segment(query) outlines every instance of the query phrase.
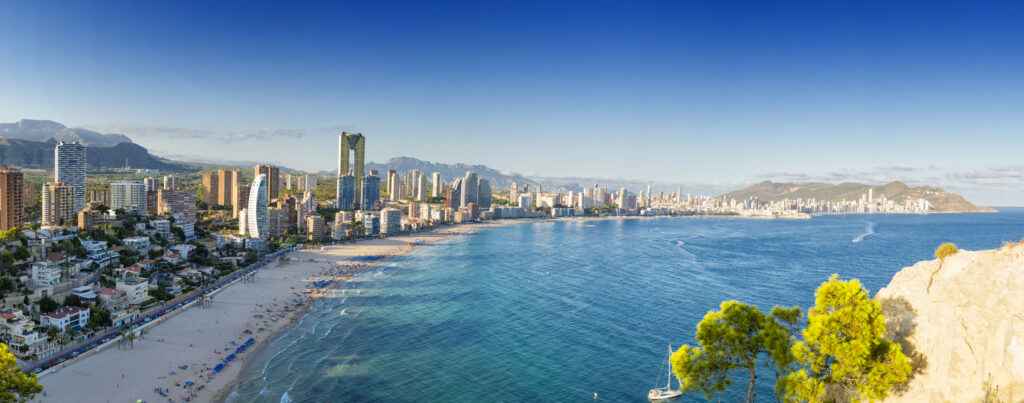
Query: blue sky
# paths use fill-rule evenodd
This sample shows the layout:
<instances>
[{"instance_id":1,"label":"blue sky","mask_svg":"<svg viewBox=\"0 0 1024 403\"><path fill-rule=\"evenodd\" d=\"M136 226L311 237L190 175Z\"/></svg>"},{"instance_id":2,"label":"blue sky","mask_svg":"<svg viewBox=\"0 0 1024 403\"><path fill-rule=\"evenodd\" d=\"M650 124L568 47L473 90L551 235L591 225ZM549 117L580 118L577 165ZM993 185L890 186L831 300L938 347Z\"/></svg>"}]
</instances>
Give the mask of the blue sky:
<instances>
[{"instance_id":1,"label":"blue sky","mask_svg":"<svg viewBox=\"0 0 1024 403\"><path fill-rule=\"evenodd\" d=\"M366 134L368 159L380 161L400 154L440 162L482 163L498 169L549 176L619 177L677 183L740 184L763 180L892 181L944 186L980 203L1024 206L1024 2L592 2L365 2L361 3L157 2L3 2L0 10L0 122L47 118L72 126L126 134L158 155L194 160L267 161L305 170L331 169L335 165L336 134L342 129Z\"/></svg>"}]
</instances>

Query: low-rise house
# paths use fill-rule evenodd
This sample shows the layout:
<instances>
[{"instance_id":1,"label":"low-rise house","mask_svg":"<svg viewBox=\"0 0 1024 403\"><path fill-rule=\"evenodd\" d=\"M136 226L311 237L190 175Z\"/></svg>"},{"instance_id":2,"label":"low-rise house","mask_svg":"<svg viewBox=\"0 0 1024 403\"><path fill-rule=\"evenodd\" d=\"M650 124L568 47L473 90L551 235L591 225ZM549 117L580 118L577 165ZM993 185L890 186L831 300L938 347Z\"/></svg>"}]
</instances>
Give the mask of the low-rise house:
<instances>
[{"instance_id":1,"label":"low-rise house","mask_svg":"<svg viewBox=\"0 0 1024 403\"><path fill-rule=\"evenodd\" d=\"M45 313L40 315L40 322L41 326L48 327L52 326L57 328L62 332L69 329L73 331L77 331L84 328L88 323L90 311L86 308L78 307L62 307L53 312Z\"/></svg>"},{"instance_id":2,"label":"low-rise house","mask_svg":"<svg viewBox=\"0 0 1024 403\"><path fill-rule=\"evenodd\" d=\"M170 253L169 254L165 254L162 258L168 262L174 264L178 264L182 262L183 260L180 254Z\"/></svg>"},{"instance_id":3,"label":"low-rise house","mask_svg":"<svg viewBox=\"0 0 1024 403\"><path fill-rule=\"evenodd\" d=\"M104 288L102 287L96 290L97 295L102 307L111 313L112 326L119 326L132 320L138 317L138 310L131 306L128 296L125 290L114 288Z\"/></svg>"},{"instance_id":4,"label":"low-rise house","mask_svg":"<svg viewBox=\"0 0 1024 403\"><path fill-rule=\"evenodd\" d=\"M153 269L155 261L147 259L145 259L141 261L136 263L136 265L146 270Z\"/></svg>"},{"instance_id":5,"label":"low-rise house","mask_svg":"<svg viewBox=\"0 0 1024 403\"><path fill-rule=\"evenodd\" d=\"M90 286L81 286L73 289L71 294L78 297L83 301L87 303L91 303L95 301L97 297L97 295Z\"/></svg>"},{"instance_id":6,"label":"low-rise house","mask_svg":"<svg viewBox=\"0 0 1024 403\"><path fill-rule=\"evenodd\" d=\"M143 303L150 298L148 294L148 282L146 279L138 277L126 277L116 281L116 288L123 291L127 294L129 303L135 305Z\"/></svg>"},{"instance_id":7,"label":"low-rise house","mask_svg":"<svg viewBox=\"0 0 1024 403\"><path fill-rule=\"evenodd\" d=\"M14 354L21 358L37 353L34 349L45 342L45 338L34 330L34 324L32 320L24 315L21 310L9 308L0 311L0 336Z\"/></svg>"},{"instance_id":8,"label":"low-rise house","mask_svg":"<svg viewBox=\"0 0 1024 403\"><path fill-rule=\"evenodd\" d=\"M186 244L177 244L170 247L170 249L175 251L186 259L191 257L195 252L196 248L194 245Z\"/></svg>"},{"instance_id":9,"label":"low-rise house","mask_svg":"<svg viewBox=\"0 0 1024 403\"><path fill-rule=\"evenodd\" d=\"M150 239L147 237L136 236L123 239L124 245L129 248L136 250L141 250L150 247Z\"/></svg>"},{"instance_id":10,"label":"low-rise house","mask_svg":"<svg viewBox=\"0 0 1024 403\"><path fill-rule=\"evenodd\" d=\"M52 287L61 281L61 270L59 266L48 260L31 263L31 277L33 285L48 286Z\"/></svg>"},{"instance_id":11,"label":"low-rise house","mask_svg":"<svg viewBox=\"0 0 1024 403\"><path fill-rule=\"evenodd\" d=\"M107 250L108 245L106 241L84 240L81 241L81 245L91 257L99 254Z\"/></svg>"}]
</instances>

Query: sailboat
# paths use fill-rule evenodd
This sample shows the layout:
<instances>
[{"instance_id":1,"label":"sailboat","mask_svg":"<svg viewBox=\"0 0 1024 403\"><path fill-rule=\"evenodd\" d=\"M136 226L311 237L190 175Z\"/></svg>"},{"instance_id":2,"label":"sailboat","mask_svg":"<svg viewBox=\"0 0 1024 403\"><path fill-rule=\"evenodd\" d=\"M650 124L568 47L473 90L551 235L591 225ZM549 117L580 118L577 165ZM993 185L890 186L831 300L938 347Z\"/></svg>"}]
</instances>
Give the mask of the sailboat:
<instances>
[{"instance_id":1,"label":"sailboat","mask_svg":"<svg viewBox=\"0 0 1024 403\"><path fill-rule=\"evenodd\" d=\"M682 395L682 391L679 389L672 389L671 385L671 381L673 377L671 361L672 348L669 344L668 355L666 361L667 365L663 365L663 369L667 367L667 371L665 371L666 381L666 387L656 387L648 392L648 399L653 400L664 400L674 398ZM661 375L659 371L659 380Z\"/></svg>"}]
</instances>

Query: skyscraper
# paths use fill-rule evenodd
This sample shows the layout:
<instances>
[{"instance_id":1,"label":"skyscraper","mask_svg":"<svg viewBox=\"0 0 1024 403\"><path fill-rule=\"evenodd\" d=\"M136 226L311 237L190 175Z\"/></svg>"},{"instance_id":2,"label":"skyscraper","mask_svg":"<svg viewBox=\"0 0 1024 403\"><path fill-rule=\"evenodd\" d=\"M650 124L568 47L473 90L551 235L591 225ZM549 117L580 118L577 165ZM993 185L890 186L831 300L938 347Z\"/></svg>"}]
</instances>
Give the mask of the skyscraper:
<instances>
[{"instance_id":1,"label":"skyscraper","mask_svg":"<svg viewBox=\"0 0 1024 403\"><path fill-rule=\"evenodd\" d=\"M364 177L364 161L365 139L361 133L352 133L342 132L339 136L337 175L340 177L348 174L350 168L354 168L355 189L362 189L362 181ZM357 192L354 202L355 205L362 205L361 192ZM350 167L350 154L354 152L354 167ZM379 185L377 192L379 196Z\"/></svg>"},{"instance_id":2,"label":"skyscraper","mask_svg":"<svg viewBox=\"0 0 1024 403\"><path fill-rule=\"evenodd\" d=\"M213 172L208 172L203 174L202 180L203 194L202 201L211 207L218 203L218 195L219 187L218 174Z\"/></svg>"},{"instance_id":3,"label":"skyscraper","mask_svg":"<svg viewBox=\"0 0 1024 403\"><path fill-rule=\"evenodd\" d=\"M380 198L380 178L376 175L366 175L361 182L360 202L359 202L361 210L371 210L376 209L376 205Z\"/></svg>"},{"instance_id":4,"label":"skyscraper","mask_svg":"<svg viewBox=\"0 0 1024 403\"><path fill-rule=\"evenodd\" d=\"M481 209L486 210L490 208L491 206L492 193L490 185L487 179L480 178L478 185L478 204Z\"/></svg>"},{"instance_id":5,"label":"skyscraper","mask_svg":"<svg viewBox=\"0 0 1024 403\"><path fill-rule=\"evenodd\" d=\"M16 169L3 165L0 169L0 230L8 231L12 228L20 226L24 220L24 210L23 193L24 189L23 180L23 173Z\"/></svg>"},{"instance_id":6,"label":"skyscraper","mask_svg":"<svg viewBox=\"0 0 1024 403\"><path fill-rule=\"evenodd\" d=\"M441 180L441 176L439 172L434 172L432 175L432 188L431 197L436 198L441 196L441 188L443 185Z\"/></svg>"},{"instance_id":7,"label":"skyscraper","mask_svg":"<svg viewBox=\"0 0 1024 403\"><path fill-rule=\"evenodd\" d=\"M74 197L73 187L67 185L63 183L50 183L43 185L42 194L42 224L47 225L64 225L70 223L75 220Z\"/></svg>"},{"instance_id":8,"label":"skyscraper","mask_svg":"<svg viewBox=\"0 0 1024 403\"><path fill-rule=\"evenodd\" d=\"M232 214L233 218L239 218L239 211L245 209L247 206L250 186L238 184L232 189Z\"/></svg>"},{"instance_id":9,"label":"skyscraper","mask_svg":"<svg viewBox=\"0 0 1024 403\"><path fill-rule=\"evenodd\" d=\"M156 178L154 177L147 177L143 179L147 191L157 191L159 188L158 182Z\"/></svg>"},{"instance_id":10,"label":"skyscraper","mask_svg":"<svg viewBox=\"0 0 1024 403\"><path fill-rule=\"evenodd\" d=\"M478 184L478 178L476 172L468 171L463 179L462 184L463 190L462 188L461 195L460 206L466 206L470 203L474 203L479 204Z\"/></svg>"},{"instance_id":11,"label":"skyscraper","mask_svg":"<svg viewBox=\"0 0 1024 403\"><path fill-rule=\"evenodd\" d=\"M462 201L462 195L464 191L464 178L459 178L452 184L451 188L450 196L447 203L450 209L457 210L464 205Z\"/></svg>"},{"instance_id":12,"label":"skyscraper","mask_svg":"<svg viewBox=\"0 0 1024 403\"><path fill-rule=\"evenodd\" d=\"M217 205L229 205L232 201L232 191L235 185L234 179L240 175L240 171L236 170L219 169L217 174L218 178Z\"/></svg>"},{"instance_id":13,"label":"skyscraper","mask_svg":"<svg viewBox=\"0 0 1024 403\"><path fill-rule=\"evenodd\" d=\"M279 183L279 168L274 166L266 165L259 165L254 168L254 176L265 175L266 189L268 194L267 201L273 200L278 197ZM250 210L249 214L252 215L252 211Z\"/></svg>"},{"instance_id":14,"label":"skyscraper","mask_svg":"<svg viewBox=\"0 0 1024 403\"><path fill-rule=\"evenodd\" d=\"M143 216L147 215L147 192L144 183L137 181L117 181L110 184L111 192L111 209L123 208L127 213Z\"/></svg>"},{"instance_id":15,"label":"skyscraper","mask_svg":"<svg viewBox=\"0 0 1024 403\"><path fill-rule=\"evenodd\" d=\"M246 210L247 228L250 237L255 238L265 237L268 229L268 194L267 175L263 174L257 174L250 187L248 205Z\"/></svg>"},{"instance_id":16,"label":"skyscraper","mask_svg":"<svg viewBox=\"0 0 1024 403\"><path fill-rule=\"evenodd\" d=\"M55 182L62 183L73 187L74 201L75 212L85 207L86 185L85 187L86 167L86 151L84 146L77 142L70 142L60 141L55 148Z\"/></svg>"},{"instance_id":17,"label":"skyscraper","mask_svg":"<svg viewBox=\"0 0 1024 403\"><path fill-rule=\"evenodd\" d=\"M356 208L355 201L356 190L355 185L356 181L354 175L345 175L338 178L337 189L337 207L342 210L352 210Z\"/></svg>"},{"instance_id":18,"label":"skyscraper","mask_svg":"<svg viewBox=\"0 0 1024 403\"><path fill-rule=\"evenodd\" d=\"M425 201L427 193L426 186L426 179L425 175L417 172L416 177L416 184L415 199L418 201Z\"/></svg>"},{"instance_id":19,"label":"skyscraper","mask_svg":"<svg viewBox=\"0 0 1024 403\"><path fill-rule=\"evenodd\" d=\"M196 219L196 203L195 190L189 189L160 189L158 192L158 200L157 205L159 214L181 214L183 217L183 223L195 223Z\"/></svg>"},{"instance_id":20,"label":"skyscraper","mask_svg":"<svg viewBox=\"0 0 1024 403\"><path fill-rule=\"evenodd\" d=\"M175 175L166 175L163 179L163 189L175 189L179 188L178 179ZM159 189L146 189L149 191L155 191Z\"/></svg>"}]
</instances>

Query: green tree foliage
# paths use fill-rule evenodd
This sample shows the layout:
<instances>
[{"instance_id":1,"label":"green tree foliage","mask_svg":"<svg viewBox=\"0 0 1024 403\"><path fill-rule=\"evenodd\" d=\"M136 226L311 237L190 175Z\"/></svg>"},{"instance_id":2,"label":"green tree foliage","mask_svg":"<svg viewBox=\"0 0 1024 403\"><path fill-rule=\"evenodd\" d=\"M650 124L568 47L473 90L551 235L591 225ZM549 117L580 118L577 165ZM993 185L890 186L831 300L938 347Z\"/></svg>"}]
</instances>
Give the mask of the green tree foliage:
<instances>
[{"instance_id":1,"label":"green tree foliage","mask_svg":"<svg viewBox=\"0 0 1024 403\"><path fill-rule=\"evenodd\" d=\"M21 261L30 258L31 254L25 246L18 246L13 254L14 260Z\"/></svg>"},{"instance_id":2,"label":"green tree foliage","mask_svg":"<svg viewBox=\"0 0 1024 403\"><path fill-rule=\"evenodd\" d=\"M870 299L867 292L857 280L841 281L834 275L817 289L815 304L808 312L808 326L803 332L803 340L793 346L792 352L802 368L784 377L778 386L784 393L786 400L819 402L828 400L871 401L883 399L893 387L906 381L912 369L909 360L902 352L900 344L884 339L886 328L880 303Z\"/></svg>"},{"instance_id":3,"label":"green tree foliage","mask_svg":"<svg viewBox=\"0 0 1024 403\"><path fill-rule=\"evenodd\" d=\"M83 302L79 296L72 294L64 298L63 305L66 307L80 307L84 306Z\"/></svg>"},{"instance_id":4,"label":"green tree foliage","mask_svg":"<svg viewBox=\"0 0 1024 403\"><path fill-rule=\"evenodd\" d=\"M800 317L800 308L774 308L771 314L765 315L756 307L734 301L727 301L720 304L721 311L709 311L698 325L696 338L700 347L683 346L672 355L673 370L685 391L701 391L710 401L716 392L724 391L732 382L728 374L734 370L745 370L748 374L746 401L751 403L754 398L754 388L757 378L756 369L760 362L776 368L776 377L790 369L794 361L791 350L794 339L795 324Z\"/></svg>"},{"instance_id":5,"label":"green tree foliage","mask_svg":"<svg viewBox=\"0 0 1024 403\"><path fill-rule=\"evenodd\" d=\"M55 301L47 296L48 297L43 297L38 301L39 309L41 313L48 313L56 310L61 306Z\"/></svg>"},{"instance_id":6,"label":"green tree foliage","mask_svg":"<svg viewBox=\"0 0 1024 403\"><path fill-rule=\"evenodd\" d=\"M17 363L15 356L10 352L6 344L0 344L0 401L5 402L26 402L31 401L34 396L43 391L43 386L38 383L38 379L34 373L26 374L22 373L22 369Z\"/></svg>"},{"instance_id":7,"label":"green tree foliage","mask_svg":"<svg viewBox=\"0 0 1024 403\"><path fill-rule=\"evenodd\" d=\"M113 325L110 313L95 304L90 304L89 306L90 314L88 326L95 329Z\"/></svg>"},{"instance_id":8,"label":"green tree foliage","mask_svg":"<svg viewBox=\"0 0 1024 403\"><path fill-rule=\"evenodd\" d=\"M11 241L18 240L21 235L21 228L15 227L9 230L5 231L0 231L0 240L7 241Z\"/></svg>"},{"instance_id":9,"label":"green tree foliage","mask_svg":"<svg viewBox=\"0 0 1024 403\"><path fill-rule=\"evenodd\" d=\"M939 260L943 260L947 257L955 254L959 251L955 244L951 243L945 243L938 247L935 251L935 255Z\"/></svg>"}]
</instances>

